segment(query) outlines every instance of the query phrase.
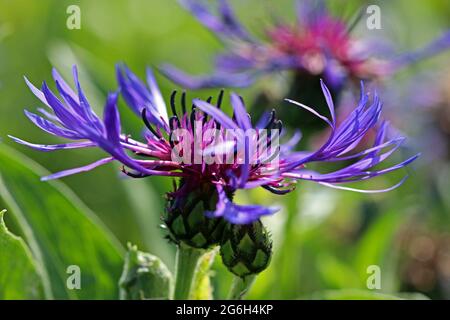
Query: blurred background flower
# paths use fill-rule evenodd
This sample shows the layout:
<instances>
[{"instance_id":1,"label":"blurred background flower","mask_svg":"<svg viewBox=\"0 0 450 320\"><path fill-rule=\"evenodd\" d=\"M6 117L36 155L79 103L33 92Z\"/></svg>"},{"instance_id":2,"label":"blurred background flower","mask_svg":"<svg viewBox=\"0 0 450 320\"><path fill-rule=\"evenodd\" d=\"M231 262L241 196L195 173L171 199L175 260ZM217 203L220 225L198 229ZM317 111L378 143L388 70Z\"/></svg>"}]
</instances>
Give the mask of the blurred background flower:
<instances>
[{"instance_id":1,"label":"blurred background flower","mask_svg":"<svg viewBox=\"0 0 450 320\"><path fill-rule=\"evenodd\" d=\"M319 0L314 1L304 0L295 1L295 21L291 21L285 16L272 15L272 24L262 27L264 35L258 38L252 35L237 17L237 13L227 0L218 0L215 6L201 0L180 0L179 2L223 43L225 53L216 55L214 72L206 75L192 76L169 64L162 64L160 69L167 77L183 87L193 89L223 87L243 87L251 85L258 79L271 74L287 73L290 79L279 95L271 99L269 93L263 91L256 100L257 107L266 104L272 104L281 97L288 97L315 107L320 113L325 109L320 100L320 91L317 84L319 79L323 79L330 89L331 94L338 106L342 90L350 87L362 80L377 82L384 80L406 67L443 52L450 48L450 30L444 32L434 39L430 39L426 45L402 53L388 39L375 39L368 33L357 35L351 33L356 26L370 30L382 28L382 12L379 6L375 6L379 11L374 13L369 9L374 7L364 6L355 10L351 16L332 14L325 1ZM287 124L292 127L308 124L310 130L319 127L314 120L307 121L284 108L287 118ZM375 27L370 26L369 20L379 19Z\"/></svg>"},{"instance_id":2,"label":"blurred background flower","mask_svg":"<svg viewBox=\"0 0 450 320\"><path fill-rule=\"evenodd\" d=\"M411 141L421 143L411 145L396 160L421 151L424 156L409 170L410 178L407 184L389 193L370 196L332 190L305 182L301 183L302 192L293 192L282 199L259 190L236 193L236 202L280 206L282 211L266 220L273 237L274 254L271 264L260 276L249 294L250 298L276 299L335 296L338 289L343 298L353 293L348 289L366 289L367 266L379 265L382 273L382 292L419 291L432 298L450 298L448 269L450 220L448 129L445 119L448 112L448 82L444 70L449 64L450 54L445 53L390 76L379 90L385 104L386 118ZM95 150L71 150L69 158L66 152L40 153L17 146L6 138L7 134L43 141L49 136L29 124L20 111L24 108L35 109L39 104L23 83L23 74L34 80L50 79L49 71L54 65L69 80L71 65L78 64L80 81L94 111L101 114L106 93L116 87L114 64L123 60L134 70L144 70L144 65L159 65L168 61L188 73L212 74L211 60L223 50L223 45L175 1L106 1L76 1L81 10L81 30L66 29L67 8L73 1L55 1L0 0L0 131L2 142L22 152L53 172L95 161L103 154ZM130 240L144 250L160 256L168 266L173 266L174 250L163 238L165 233L159 229L159 213L163 212L164 200L160 195L172 189L169 179L117 179L118 170L112 166L103 166L89 174L68 177L64 181L104 222L123 244ZM396 0L381 3L382 30L367 30L363 17L352 31L352 36L362 39L374 38L399 52L408 52L422 47L449 29L450 5L447 0L418 1ZM295 24L294 1L237 1L229 0L238 18L250 33L262 38L261 31L275 25L269 17L274 15ZM282 102L283 91L291 81L290 75L275 73L250 87L237 90L252 107L251 113L279 106L278 110L296 109ZM344 2L327 1L327 7L333 17L349 17L370 2L353 0ZM231 276L217 260L213 267L218 271L212 279L217 288L215 297L225 297ZM124 129L138 137L143 127L140 120L119 101ZM163 95L167 97L174 88L172 83L157 74ZM381 178L382 183L393 185L405 172ZM263 89L276 104L268 106L257 95ZM198 92L198 97L203 99L218 93L207 89ZM321 99L319 107L326 107L325 101ZM59 143L57 138L44 141ZM369 184L362 182L360 187L367 188ZM349 91L351 99L356 92Z\"/></svg>"}]
</instances>

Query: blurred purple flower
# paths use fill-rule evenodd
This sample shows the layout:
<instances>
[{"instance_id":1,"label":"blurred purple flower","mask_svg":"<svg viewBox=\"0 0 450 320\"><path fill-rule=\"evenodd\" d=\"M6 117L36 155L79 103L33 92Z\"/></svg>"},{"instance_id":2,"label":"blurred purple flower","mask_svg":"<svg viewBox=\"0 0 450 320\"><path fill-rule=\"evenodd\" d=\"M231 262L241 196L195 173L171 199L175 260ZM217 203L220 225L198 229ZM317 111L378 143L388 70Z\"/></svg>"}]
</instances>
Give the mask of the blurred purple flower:
<instances>
[{"instance_id":1,"label":"blurred purple flower","mask_svg":"<svg viewBox=\"0 0 450 320\"><path fill-rule=\"evenodd\" d=\"M340 88L346 80L369 80L388 76L403 67L449 48L450 44L450 31L422 49L387 60L374 58L373 46L351 36L350 31L351 27L343 20L332 16L322 1L297 1L297 22L292 25L286 22L278 22L266 31L268 41L261 41L253 37L238 21L227 0L218 0L218 15L214 15L201 0L179 0L181 4L195 16L200 22L214 33L225 45L227 53L216 56L216 69L212 75L198 76L189 75L171 65L162 65L160 69L168 78L185 88L193 89L215 87L244 87L249 85L259 77L269 73L290 70L300 74L314 75L324 79L333 91Z\"/></svg>"},{"instance_id":2,"label":"blurred purple flower","mask_svg":"<svg viewBox=\"0 0 450 320\"><path fill-rule=\"evenodd\" d=\"M216 188L218 199L216 210L208 213L212 216L222 216L232 223L241 224L252 222L261 216L274 213L276 208L253 205L237 205L231 201L235 190L262 187L276 194L283 194L293 191L295 180L310 180L329 187L365 192L384 192L395 188L402 184L406 177L397 184L384 190L360 190L347 187L341 184L366 180L401 168L416 160L416 156L384 169L374 168L389 157L398 149L404 138L385 139L386 123L379 123L382 105L376 93L371 100L362 85L360 100L357 106L339 126L336 122L334 106L329 90L322 81L321 86L331 117L325 117L309 107L295 101L287 100L291 103L310 112L329 125L330 133L326 140L315 152L292 151L301 137L297 133L287 142L276 146L274 136L269 136L269 154L264 157L279 157L279 162L263 161L262 154L251 152L251 146L258 145L267 137L256 136L256 139L241 144L239 140L224 140L222 153L240 155L230 163L207 163L204 159L199 163L174 161L172 152L179 145L171 138L179 128L195 136L194 123L200 123L204 133L209 129L217 129L221 138L227 129L240 129L245 130L263 128L281 133L282 124L273 111L256 124L252 123L241 98L232 92L230 100L234 113L232 118L221 110L223 90L219 95L214 106L210 98L206 101L194 99L188 111L185 93L180 97L181 108L177 107L175 91L171 96L170 107L173 115L169 118L164 100L149 68L147 72L147 86L126 67L117 66L117 75L122 95L133 111L141 115L148 130L145 134L146 142L139 142L122 133L117 105L117 93L109 93L102 120L93 112L79 84L76 68L72 69L77 92L73 91L55 69L53 75L60 98L53 94L44 82L40 91L26 80L31 90L50 110L40 110L41 116L25 110L28 118L41 129L53 135L69 139L75 142L53 145L35 144L10 136L17 142L41 151L94 147L102 148L109 156L83 167L64 171L42 178L49 180L89 170L112 161L123 163L123 172L132 177L144 177L153 175L179 177L186 183L173 194L185 194L205 184ZM307 166L315 162L325 164L329 162L343 162L342 168L328 173L322 173L310 170ZM352 153L371 128L377 128L378 132L372 147ZM203 153L207 153L214 140L202 134L199 142ZM130 157L125 151L133 153L136 157Z\"/></svg>"}]
</instances>

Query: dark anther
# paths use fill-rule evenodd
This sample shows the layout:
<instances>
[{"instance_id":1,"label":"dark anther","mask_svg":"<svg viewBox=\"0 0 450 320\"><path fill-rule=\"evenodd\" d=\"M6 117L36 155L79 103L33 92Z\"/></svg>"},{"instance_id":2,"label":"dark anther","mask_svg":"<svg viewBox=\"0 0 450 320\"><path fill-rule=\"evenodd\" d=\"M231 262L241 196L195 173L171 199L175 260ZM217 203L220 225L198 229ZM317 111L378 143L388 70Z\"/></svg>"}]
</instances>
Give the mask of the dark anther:
<instances>
[{"instance_id":1,"label":"dark anther","mask_svg":"<svg viewBox=\"0 0 450 320\"><path fill-rule=\"evenodd\" d=\"M181 103L182 111L183 115L186 114L186 93L184 90L182 93L181 99Z\"/></svg>"},{"instance_id":2,"label":"dark anther","mask_svg":"<svg viewBox=\"0 0 450 320\"><path fill-rule=\"evenodd\" d=\"M224 94L224 90L223 89L221 90L220 91L218 95L216 106L219 110L221 107L222 103ZM217 121L215 121L216 125L216 129L220 130L221 126L221 124Z\"/></svg>"},{"instance_id":3,"label":"dark anther","mask_svg":"<svg viewBox=\"0 0 450 320\"><path fill-rule=\"evenodd\" d=\"M222 90L224 89L220 90L217 100L217 102L216 107L220 109L221 107L222 102L223 100L224 90Z\"/></svg>"},{"instance_id":4,"label":"dark anther","mask_svg":"<svg viewBox=\"0 0 450 320\"><path fill-rule=\"evenodd\" d=\"M278 147L269 157L264 160L265 163L272 162L280 153L280 148Z\"/></svg>"},{"instance_id":5,"label":"dark anther","mask_svg":"<svg viewBox=\"0 0 450 320\"><path fill-rule=\"evenodd\" d=\"M175 145L174 141L172 137L173 137L174 132L172 131L170 134L169 139L169 143L172 149L174 149ZM175 142L177 142L176 140Z\"/></svg>"},{"instance_id":6,"label":"dark anther","mask_svg":"<svg viewBox=\"0 0 450 320\"><path fill-rule=\"evenodd\" d=\"M146 112L147 112L146 108L143 108L142 111L141 115L144 123L149 130L157 137L160 139L162 138L160 134L154 129L148 120L147 115L146 117Z\"/></svg>"},{"instance_id":7,"label":"dark anther","mask_svg":"<svg viewBox=\"0 0 450 320\"><path fill-rule=\"evenodd\" d=\"M173 179L172 182L173 191L175 192L177 189L177 183L175 179Z\"/></svg>"},{"instance_id":8,"label":"dark anther","mask_svg":"<svg viewBox=\"0 0 450 320\"><path fill-rule=\"evenodd\" d=\"M192 111L190 115L190 120L192 129L194 129L194 123L196 119L196 108L193 104L192 109Z\"/></svg>"},{"instance_id":9,"label":"dark anther","mask_svg":"<svg viewBox=\"0 0 450 320\"><path fill-rule=\"evenodd\" d=\"M274 109L272 109L269 120L268 121L268 122L265 127L267 129L271 129L272 126L275 120L276 113Z\"/></svg>"},{"instance_id":10,"label":"dark anther","mask_svg":"<svg viewBox=\"0 0 450 320\"><path fill-rule=\"evenodd\" d=\"M178 91L174 90L171 95L170 100L170 105L173 115L178 117L177 114L175 104L175 100L177 92Z\"/></svg>"},{"instance_id":11,"label":"dark anther","mask_svg":"<svg viewBox=\"0 0 450 320\"><path fill-rule=\"evenodd\" d=\"M169 119L169 123L170 129L172 132L175 128L175 124L176 124L178 129L180 126L180 122L177 116L175 115L173 116Z\"/></svg>"},{"instance_id":12,"label":"dark anther","mask_svg":"<svg viewBox=\"0 0 450 320\"><path fill-rule=\"evenodd\" d=\"M129 176L133 178L143 178L149 176L141 173L134 173L126 170L125 167L122 166L121 171L128 176Z\"/></svg>"},{"instance_id":13,"label":"dark anther","mask_svg":"<svg viewBox=\"0 0 450 320\"><path fill-rule=\"evenodd\" d=\"M208 115L204 113L203 120L203 124L205 124L208 119ZM207 103L211 104L212 99L212 95L211 97L210 95L206 101Z\"/></svg>"},{"instance_id":14,"label":"dark anther","mask_svg":"<svg viewBox=\"0 0 450 320\"><path fill-rule=\"evenodd\" d=\"M280 135L283 127L282 121L280 120L276 120L278 121L275 121L274 125L274 129L280 130L279 131Z\"/></svg>"},{"instance_id":15,"label":"dark anther","mask_svg":"<svg viewBox=\"0 0 450 320\"><path fill-rule=\"evenodd\" d=\"M272 131L270 130L278 130L278 137L280 137L282 129L282 121L280 120L276 120L271 124L270 129L268 126L266 129L271 131L268 131L267 134L267 146L270 147L271 147L272 143Z\"/></svg>"},{"instance_id":16,"label":"dark anther","mask_svg":"<svg viewBox=\"0 0 450 320\"><path fill-rule=\"evenodd\" d=\"M272 193L279 195L283 195L288 193L294 190L296 188L284 189L277 189L271 186L265 185L266 186L261 186L265 189L271 192Z\"/></svg>"}]
</instances>

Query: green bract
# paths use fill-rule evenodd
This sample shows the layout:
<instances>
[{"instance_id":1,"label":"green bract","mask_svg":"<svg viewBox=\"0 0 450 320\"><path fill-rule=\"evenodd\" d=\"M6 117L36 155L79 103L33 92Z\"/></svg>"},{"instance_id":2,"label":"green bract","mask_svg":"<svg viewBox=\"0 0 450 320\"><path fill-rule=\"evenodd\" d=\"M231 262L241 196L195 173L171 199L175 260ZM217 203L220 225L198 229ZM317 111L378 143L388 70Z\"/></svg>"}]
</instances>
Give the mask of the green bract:
<instances>
[{"instance_id":1,"label":"green bract","mask_svg":"<svg viewBox=\"0 0 450 320\"><path fill-rule=\"evenodd\" d=\"M187 245L194 248L205 249L218 244L222 237L222 232L226 222L221 218L210 218L205 215L206 211L215 210L217 199L217 195L213 186L203 185L197 189L184 196L169 197L167 209L167 214L164 220L165 224L170 232L170 239L177 243L182 242Z\"/></svg>"},{"instance_id":2,"label":"green bract","mask_svg":"<svg viewBox=\"0 0 450 320\"><path fill-rule=\"evenodd\" d=\"M257 274L266 269L270 261L272 252L272 243L269 234L260 220L258 220L250 224L244 225L239 225L227 224L224 230L220 250L221 257L224 264L233 274L240 277L244 277Z\"/></svg>"},{"instance_id":3,"label":"green bract","mask_svg":"<svg viewBox=\"0 0 450 320\"><path fill-rule=\"evenodd\" d=\"M171 291L172 280L172 276L169 270L159 258L148 253L142 252L137 250L137 246L133 246L129 245L125 260L123 272L119 282L120 290L120 299L125 300L161 299L168 299Z\"/></svg>"}]
</instances>

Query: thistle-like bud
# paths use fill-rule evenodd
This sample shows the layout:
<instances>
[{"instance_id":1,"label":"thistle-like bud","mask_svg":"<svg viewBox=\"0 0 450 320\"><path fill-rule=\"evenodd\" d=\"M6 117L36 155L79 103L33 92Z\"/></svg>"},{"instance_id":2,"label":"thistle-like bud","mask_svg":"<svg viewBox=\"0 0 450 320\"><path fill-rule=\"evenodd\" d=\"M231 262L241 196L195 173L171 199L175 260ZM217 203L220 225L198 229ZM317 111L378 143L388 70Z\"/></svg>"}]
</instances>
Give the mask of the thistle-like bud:
<instances>
[{"instance_id":1,"label":"thistle-like bud","mask_svg":"<svg viewBox=\"0 0 450 320\"><path fill-rule=\"evenodd\" d=\"M133 300L156 299L168 299L171 291L172 280L172 276L169 270L159 258L148 253L138 251L136 246L131 246L129 243L128 247L128 251L125 258L124 268L119 283L121 300Z\"/></svg>"},{"instance_id":2,"label":"thistle-like bud","mask_svg":"<svg viewBox=\"0 0 450 320\"><path fill-rule=\"evenodd\" d=\"M222 237L222 232L226 222L221 218L212 218L205 215L206 211L214 211L217 203L217 193L213 185L207 184L203 184L195 187L187 186L185 181L181 181L181 184L177 191L169 194L168 199L168 205L166 209L166 215L164 222L170 233L169 238L176 243L182 242L191 247L201 249L205 249L210 247L219 243Z\"/></svg>"},{"instance_id":3,"label":"thistle-like bud","mask_svg":"<svg viewBox=\"0 0 450 320\"><path fill-rule=\"evenodd\" d=\"M223 232L223 237L221 243L220 252L224 265L234 274L242 278L251 275L255 275L266 269L271 259L272 245L269 234L260 220L258 220L250 224L240 225L227 224Z\"/></svg>"}]
</instances>

